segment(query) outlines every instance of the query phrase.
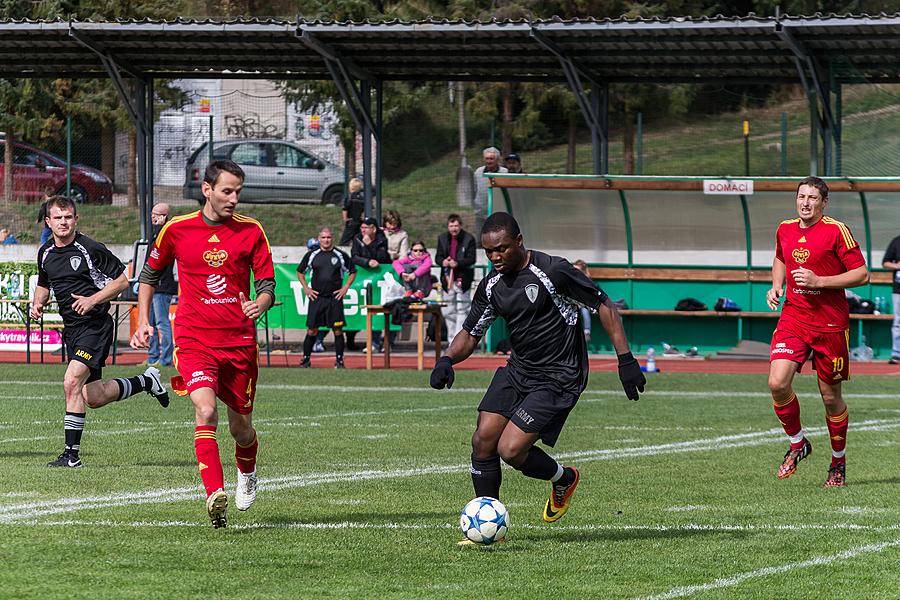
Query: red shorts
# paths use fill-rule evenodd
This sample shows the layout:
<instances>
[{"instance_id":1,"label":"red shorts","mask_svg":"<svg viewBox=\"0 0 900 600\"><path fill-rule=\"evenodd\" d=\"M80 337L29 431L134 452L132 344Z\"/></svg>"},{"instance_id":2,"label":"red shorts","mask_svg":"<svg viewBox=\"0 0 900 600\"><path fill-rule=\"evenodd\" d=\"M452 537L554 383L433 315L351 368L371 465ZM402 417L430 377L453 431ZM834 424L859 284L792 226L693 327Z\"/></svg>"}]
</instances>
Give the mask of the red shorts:
<instances>
[{"instance_id":1,"label":"red shorts","mask_svg":"<svg viewBox=\"0 0 900 600\"><path fill-rule=\"evenodd\" d=\"M209 348L176 347L173 357L174 365L183 379L188 394L205 386L211 388L228 407L241 414L250 414L253 410L258 374L258 346L251 346L215 349Z\"/></svg>"},{"instance_id":2,"label":"red shorts","mask_svg":"<svg viewBox=\"0 0 900 600\"><path fill-rule=\"evenodd\" d=\"M820 332L811 330L801 325L780 320L772 337L770 352L770 360L783 359L798 363L797 371L800 372L802 366L812 353L814 367L820 380L832 385L849 379L849 330L833 332Z\"/></svg>"}]
</instances>

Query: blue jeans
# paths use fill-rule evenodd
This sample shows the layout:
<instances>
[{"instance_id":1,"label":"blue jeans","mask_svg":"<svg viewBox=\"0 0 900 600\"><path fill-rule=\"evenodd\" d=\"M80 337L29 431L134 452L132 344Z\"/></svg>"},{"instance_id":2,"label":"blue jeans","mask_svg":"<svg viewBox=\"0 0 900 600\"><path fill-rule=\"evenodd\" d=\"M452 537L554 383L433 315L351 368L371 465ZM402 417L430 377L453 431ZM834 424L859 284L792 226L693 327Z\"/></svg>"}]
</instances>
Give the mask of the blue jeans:
<instances>
[{"instance_id":1,"label":"blue jeans","mask_svg":"<svg viewBox=\"0 0 900 600\"><path fill-rule=\"evenodd\" d=\"M158 362L167 366L173 365L173 341L171 321L169 317L169 309L172 298L172 294L155 293L152 300L150 315L150 325L155 328L154 334L150 337L148 357L148 362Z\"/></svg>"},{"instance_id":2,"label":"blue jeans","mask_svg":"<svg viewBox=\"0 0 900 600\"><path fill-rule=\"evenodd\" d=\"M891 329L892 337L892 351L891 358L895 358L900 359L900 294L896 293L892 293L893 313L894 317Z\"/></svg>"}]
</instances>

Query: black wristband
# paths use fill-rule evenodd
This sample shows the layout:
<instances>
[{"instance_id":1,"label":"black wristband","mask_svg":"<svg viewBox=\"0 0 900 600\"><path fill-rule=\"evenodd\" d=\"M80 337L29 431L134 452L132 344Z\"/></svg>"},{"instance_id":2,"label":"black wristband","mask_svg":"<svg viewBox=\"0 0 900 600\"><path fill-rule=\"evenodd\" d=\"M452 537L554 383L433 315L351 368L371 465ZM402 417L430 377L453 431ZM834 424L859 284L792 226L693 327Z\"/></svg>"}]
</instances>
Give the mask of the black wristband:
<instances>
[{"instance_id":1,"label":"black wristband","mask_svg":"<svg viewBox=\"0 0 900 600\"><path fill-rule=\"evenodd\" d=\"M617 355L618 359L618 365L621 366L628 364L636 360L631 352L626 353Z\"/></svg>"}]
</instances>

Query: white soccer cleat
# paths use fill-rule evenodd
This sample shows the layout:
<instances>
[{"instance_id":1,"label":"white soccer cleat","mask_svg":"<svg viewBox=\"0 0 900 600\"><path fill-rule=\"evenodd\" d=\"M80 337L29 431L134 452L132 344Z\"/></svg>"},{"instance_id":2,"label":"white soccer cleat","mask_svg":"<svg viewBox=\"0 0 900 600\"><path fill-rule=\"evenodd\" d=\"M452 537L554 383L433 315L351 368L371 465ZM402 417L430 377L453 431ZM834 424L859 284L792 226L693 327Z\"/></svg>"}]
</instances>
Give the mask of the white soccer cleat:
<instances>
[{"instance_id":1,"label":"white soccer cleat","mask_svg":"<svg viewBox=\"0 0 900 600\"><path fill-rule=\"evenodd\" d=\"M169 406L169 396L167 391L162 382L159 369L155 367L151 366L144 371L143 376L149 380L152 384L150 389L146 392L155 398L163 408Z\"/></svg>"},{"instance_id":2,"label":"white soccer cleat","mask_svg":"<svg viewBox=\"0 0 900 600\"><path fill-rule=\"evenodd\" d=\"M214 491L207 499L206 504L211 522L214 528L225 528L227 524L226 512L227 508L228 500L227 494L221 489Z\"/></svg>"},{"instance_id":3,"label":"white soccer cleat","mask_svg":"<svg viewBox=\"0 0 900 600\"><path fill-rule=\"evenodd\" d=\"M235 505L238 510L245 511L251 507L255 500L257 489L257 479L256 470L248 474L244 474L238 468L237 475L237 482L235 498Z\"/></svg>"}]
</instances>

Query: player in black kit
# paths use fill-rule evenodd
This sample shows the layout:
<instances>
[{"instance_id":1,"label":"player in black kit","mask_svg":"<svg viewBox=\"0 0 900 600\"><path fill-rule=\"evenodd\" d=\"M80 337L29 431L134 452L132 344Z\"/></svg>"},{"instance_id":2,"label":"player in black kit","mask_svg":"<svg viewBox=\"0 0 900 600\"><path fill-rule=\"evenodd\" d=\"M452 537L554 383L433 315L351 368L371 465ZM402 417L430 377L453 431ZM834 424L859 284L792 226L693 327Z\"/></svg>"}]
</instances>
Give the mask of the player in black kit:
<instances>
[{"instance_id":1,"label":"player in black kit","mask_svg":"<svg viewBox=\"0 0 900 600\"><path fill-rule=\"evenodd\" d=\"M430 383L436 390L453 385L453 365L469 357L496 317L506 319L512 351L507 365L498 369L479 406L478 424L472 439L472 478L476 496L498 498L501 482L501 459L527 476L552 482L551 492L542 516L546 522L557 521L567 510L581 474L575 467L563 466L535 445L539 438L546 446L554 446L567 418L588 382L588 361L586 343L578 319L581 305L596 311L619 357L619 376L628 397L637 401L646 380L630 350L617 310L604 292L596 288L590 279L565 259L525 248L517 221L507 213L495 213L485 221L481 234L482 245L494 269L479 283L463 327L433 370Z\"/></svg>"},{"instance_id":2,"label":"player in black kit","mask_svg":"<svg viewBox=\"0 0 900 600\"><path fill-rule=\"evenodd\" d=\"M305 293L310 300L307 317L308 332L303 344L303 357L299 365L302 369L311 367L310 358L319 328L329 328L333 330L335 341L335 368L344 369L343 357L344 345L343 327L345 319L343 305L343 299L356 276L356 267L347 254L334 246L332 230L324 227L319 234L320 247L309 252L305 255L298 266L298 278ZM349 273L345 283L343 276ZM310 271L309 282L306 274Z\"/></svg>"},{"instance_id":3,"label":"player in black kit","mask_svg":"<svg viewBox=\"0 0 900 600\"><path fill-rule=\"evenodd\" d=\"M52 288L65 326L64 337L69 361L63 382L66 400L66 412L64 421L65 450L57 459L47 464L53 467L81 467L80 444L85 422L85 406L97 408L144 391L156 398L164 408L169 404L168 393L161 382L158 368L150 367L141 375L102 381L102 369L114 338L114 322L109 313L110 301L129 285L123 265L105 246L76 231L77 216L75 203L68 197L56 196L47 200L48 215L45 220L53 235L38 251L38 280L30 312L31 319L40 320Z\"/></svg>"}]
</instances>

